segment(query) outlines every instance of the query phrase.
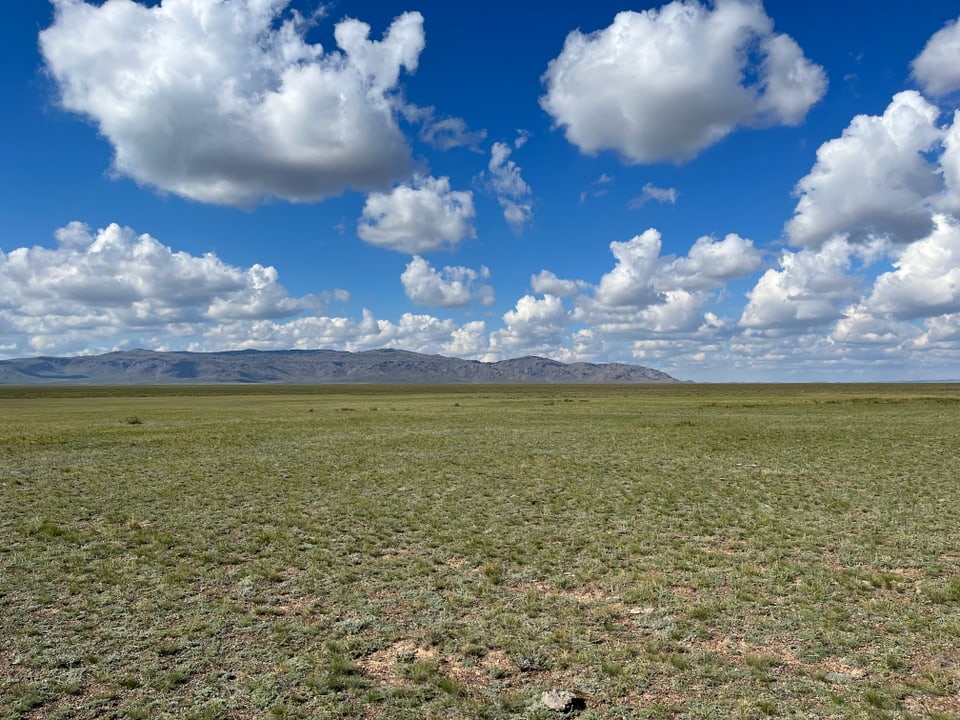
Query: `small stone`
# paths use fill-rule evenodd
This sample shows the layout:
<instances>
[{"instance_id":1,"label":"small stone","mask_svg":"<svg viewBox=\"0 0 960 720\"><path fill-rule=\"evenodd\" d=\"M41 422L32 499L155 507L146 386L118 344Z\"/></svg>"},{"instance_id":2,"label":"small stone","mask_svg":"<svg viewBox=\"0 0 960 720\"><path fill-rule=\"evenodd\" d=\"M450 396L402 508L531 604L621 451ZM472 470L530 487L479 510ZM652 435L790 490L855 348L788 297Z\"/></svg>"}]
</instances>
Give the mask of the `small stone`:
<instances>
[{"instance_id":1,"label":"small stone","mask_svg":"<svg viewBox=\"0 0 960 720\"><path fill-rule=\"evenodd\" d=\"M575 710L583 710L586 706L584 700L568 690L548 690L543 693L541 697L541 701L545 707L551 710L563 713L568 713Z\"/></svg>"},{"instance_id":2,"label":"small stone","mask_svg":"<svg viewBox=\"0 0 960 720\"><path fill-rule=\"evenodd\" d=\"M836 672L831 672L826 675L826 679L831 682L836 683L846 683L851 681L855 679L854 675L848 673Z\"/></svg>"}]
</instances>

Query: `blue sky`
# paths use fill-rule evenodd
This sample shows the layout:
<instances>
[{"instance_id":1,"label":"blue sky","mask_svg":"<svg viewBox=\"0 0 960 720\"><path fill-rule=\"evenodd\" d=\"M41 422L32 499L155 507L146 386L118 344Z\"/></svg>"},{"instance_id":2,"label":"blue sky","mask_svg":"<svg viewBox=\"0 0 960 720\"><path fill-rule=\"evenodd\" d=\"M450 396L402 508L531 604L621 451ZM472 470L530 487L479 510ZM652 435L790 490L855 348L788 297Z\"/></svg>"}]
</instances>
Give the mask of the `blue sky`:
<instances>
[{"instance_id":1,"label":"blue sky","mask_svg":"<svg viewBox=\"0 0 960 720\"><path fill-rule=\"evenodd\" d=\"M552 3L547 13L534 3L359 2L171 0L161 2L33 0L5 4L0 19L4 104L0 196L0 357L89 354L136 347L197 350L390 347L486 360L537 354L565 361L632 362L696 381L859 381L959 379L960 347L960 11L955 1L926 0L911 6L862 0L795 2Z\"/></svg>"}]
</instances>

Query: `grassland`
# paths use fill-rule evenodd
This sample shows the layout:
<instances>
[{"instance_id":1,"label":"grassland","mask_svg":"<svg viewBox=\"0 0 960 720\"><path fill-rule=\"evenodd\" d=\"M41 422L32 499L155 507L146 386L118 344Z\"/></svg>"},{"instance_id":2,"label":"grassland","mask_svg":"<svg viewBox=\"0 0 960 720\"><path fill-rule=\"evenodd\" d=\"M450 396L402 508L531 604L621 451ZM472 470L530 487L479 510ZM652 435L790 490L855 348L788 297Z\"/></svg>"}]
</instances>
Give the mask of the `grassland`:
<instances>
[{"instance_id":1,"label":"grassland","mask_svg":"<svg viewBox=\"0 0 960 720\"><path fill-rule=\"evenodd\" d=\"M0 718L549 718L539 696L550 687L574 690L586 700L579 718L959 718L960 707L960 386L694 386L609 387L329 387L0 389Z\"/></svg>"}]
</instances>

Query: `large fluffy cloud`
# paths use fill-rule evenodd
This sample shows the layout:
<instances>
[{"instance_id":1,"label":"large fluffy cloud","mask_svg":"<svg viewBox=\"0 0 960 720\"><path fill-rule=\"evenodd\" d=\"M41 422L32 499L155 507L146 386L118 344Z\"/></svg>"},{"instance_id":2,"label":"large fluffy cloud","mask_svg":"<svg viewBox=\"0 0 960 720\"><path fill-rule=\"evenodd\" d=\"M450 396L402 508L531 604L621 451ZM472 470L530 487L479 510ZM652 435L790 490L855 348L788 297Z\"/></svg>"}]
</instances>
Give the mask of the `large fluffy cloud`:
<instances>
[{"instance_id":1,"label":"large fluffy cloud","mask_svg":"<svg viewBox=\"0 0 960 720\"><path fill-rule=\"evenodd\" d=\"M490 277L489 269L483 266L479 271L460 266L446 266L439 272L428 262L419 256L415 256L407 266L401 277L401 281L408 298L416 305L442 307L460 307L468 305L475 299L484 305L491 305L495 299L493 288L482 282Z\"/></svg>"},{"instance_id":2,"label":"large fluffy cloud","mask_svg":"<svg viewBox=\"0 0 960 720\"><path fill-rule=\"evenodd\" d=\"M928 319L925 323L926 331L923 337L919 340L918 345L928 347L938 344L942 345L951 352L947 359L950 364L949 367L955 368L956 351L960 348L960 313L952 313Z\"/></svg>"},{"instance_id":3,"label":"large fluffy cloud","mask_svg":"<svg viewBox=\"0 0 960 720\"><path fill-rule=\"evenodd\" d=\"M652 228L626 242L611 242L610 249L617 261L614 268L602 276L596 292L596 301L607 306L644 306L656 302L659 297L659 290L653 286L661 249L661 234Z\"/></svg>"},{"instance_id":4,"label":"large fluffy cloud","mask_svg":"<svg viewBox=\"0 0 960 720\"><path fill-rule=\"evenodd\" d=\"M640 307L660 302L664 293L679 290L694 291L721 287L728 280L747 275L759 267L762 257L751 241L729 233L722 241L705 235L694 243L686 257L661 257L662 235L653 227L628 241L610 243L610 249L617 262L612 270L603 275L596 290L595 299L603 305L611 307L624 306Z\"/></svg>"},{"instance_id":5,"label":"large fluffy cloud","mask_svg":"<svg viewBox=\"0 0 960 720\"><path fill-rule=\"evenodd\" d=\"M764 347L767 354L774 352L763 338L798 345L797 352L848 371L860 365L877 373L886 367L894 380L897 366L902 377L935 377L950 369L950 354L960 350L960 334L956 333L960 311L960 223L951 215L937 214L933 216L934 227L926 237L901 246L876 241L871 247L849 242L843 237L834 237L819 248L782 253L779 269L768 270L751 290L739 324L744 331L733 350L746 355L750 348ZM890 262L892 269L879 274L869 287L853 265L858 260L864 269L882 259Z\"/></svg>"},{"instance_id":6,"label":"large fluffy cloud","mask_svg":"<svg viewBox=\"0 0 960 720\"><path fill-rule=\"evenodd\" d=\"M941 170L945 186L943 196L936 200L937 207L945 211L960 216L960 110L954 112L952 125L945 132L943 141L944 149L940 159Z\"/></svg>"},{"instance_id":7,"label":"large fluffy cloud","mask_svg":"<svg viewBox=\"0 0 960 720\"><path fill-rule=\"evenodd\" d=\"M470 222L475 215L472 193L468 191L451 191L449 178L415 177L411 186L399 185L388 194L374 192L366 199L358 229L359 236L369 243L411 254L417 254L455 246L468 237L475 237L475 231Z\"/></svg>"},{"instance_id":8,"label":"large fluffy cloud","mask_svg":"<svg viewBox=\"0 0 960 720\"><path fill-rule=\"evenodd\" d=\"M462 326L453 330L450 334L450 339L441 346L442 351L457 357L481 358L485 356L489 343L485 322L479 320L469 322Z\"/></svg>"},{"instance_id":9,"label":"large fluffy cloud","mask_svg":"<svg viewBox=\"0 0 960 720\"><path fill-rule=\"evenodd\" d=\"M610 148L619 152L628 163L688 160L741 125L784 123L794 125L802 121L810 107L823 96L827 83L823 68L808 61L792 37L772 32L773 24L760 3L747 0L720 0L712 10L694 0L676 0L657 10L619 12L609 27L587 35L576 30L568 35L561 54L550 62L543 79L547 89L540 104L564 130L568 140L587 154Z\"/></svg>"},{"instance_id":10,"label":"large fluffy cloud","mask_svg":"<svg viewBox=\"0 0 960 720\"><path fill-rule=\"evenodd\" d=\"M920 55L911 64L913 73L926 92L932 95L943 95L960 89L960 18L948 24L930 38Z\"/></svg>"},{"instance_id":11,"label":"large fluffy cloud","mask_svg":"<svg viewBox=\"0 0 960 720\"><path fill-rule=\"evenodd\" d=\"M397 17L380 40L369 39L370 26L350 18L335 25L336 51L303 40L309 22L294 11L284 15L288 0L166 0L151 6L120 0L95 5L79 0L53 0L56 11L53 25L40 34L40 46L49 71L59 87L62 107L90 118L114 148L114 170L141 183L202 202L245 205L270 196L296 201L320 199L353 188L368 190L384 187L407 172L409 148L397 125L395 92L401 70L414 71L425 42L422 16L414 12Z\"/></svg>"},{"instance_id":12,"label":"large fluffy cloud","mask_svg":"<svg viewBox=\"0 0 960 720\"><path fill-rule=\"evenodd\" d=\"M851 240L857 241L880 235L903 243L924 236L933 227L928 199L939 190L941 182L937 169L923 155L936 146L943 133L935 123L941 111L914 91L904 91L894 97L882 116L857 115L840 137L825 143L818 149L816 166L795 186L799 199L794 216L786 225L787 235L793 244L813 248L819 247L833 235L839 233L849 234Z\"/></svg>"},{"instance_id":13,"label":"large fluffy cloud","mask_svg":"<svg viewBox=\"0 0 960 720\"><path fill-rule=\"evenodd\" d=\"M843 314L833 327L829 339L841 347L854 348L861 347L890 348L901 348L905 340L918 338L922 333L920 329L911 323L878 316L859 303L845 308Z\"/></svg>"},{"instance_id":14,"label":"large fluffy cloud","mask_svg":"<svg viewBox=\"0 0 960 720\"><path fill-rule=\"evenodd\" d=\"M677 259L667 265L665 276L673 282L686 288L704 289L718 287L727 281L745 276L759 268L763 257L751 240L745 239L734 233L730 233L720 240L707 236L698 238L685 257Z\"/></svg>"},{"instance_id":15,"label":"large fluffy cloud","mask_svg":"<svg viewBox=\"0 0 960 720\"><path fill-rule=\"evenodd\" d=\"M731 233L720 241L708 236L699 238L685 257L661 256L662 240L660 232L652 228L628 241L610 243L610 249L616 260L614 267L602 276L592 295L584 294L577 298L574 319L593 327L602 335L627 336L648 333L687 333L696 331L705 321L704 307L713 295L711 291L721 288L730 280L748 275L760 267L762 256L751 241Z\"/></svg>"},{"instance_id":16,"label":"large fluffy cloud","mask_svg":"<svg viewBox=\"0 0 960 720\"><path fill-rule=\"evenodd\" d=\"M279 283L276 269L256 264L246 269L228 265L212 253L200 256L174 251L147 234L137 235L133 230L113 224L94 233L86 226L76 221L56 232L57 248L22 247L0 256L0 316L10 336L20 338L15 344L41 350L69 344L69 339L157 333L173 336L188 336L220 322L284 319L320 307L327 298L318 296L291 297Z\"/></svg>"},{"instance_id":17,"label":"large fluffy cloud","mask_svg":"<svg viewBox=\"0 0 960 720\"><path fill-rule=\"evenodd\" d=\"M514 308L503 315L504 328L493 332L490 337L490 345L493 352L506 356L547 352L554 354L563 346L565 329L570 319L569 314L559 297L547 295L539 299L528 294L518 300Z\"/></svg>"},{"instance_id":18,"label":"large fluffy cloud","mask_svg":"<svg viewBox=\"0 0 960 720\"><path fill-rule=\"evenodd\" d=\"M860 284L848 274L851 264L851 248L843 238L835 238L817 250L785 251L780 258L780 269L769 269L761 277L754 288L747 294L749 301L743 311L740 323L741 327L763 329L803 329L827 324L841 317L841 305L856 297Z\"/></svg>"},{"instance_id":19,"label":"large fluffy cloud","mask_svg":"<svg viewBox=\"0 0 960 720\"><path fill-rule=\"evenodd\" d=\"M880 275L876 280L871 294L864 304L873 312L905 320L960 312L960 224L953 218L940 215L935 218L935 229L929 236L908 246L893 263L894 270Z\"/></svg>"},{"instance_id":20,"label":"large fluffy cloud","mask_svg":"<svg viewBox=\"0 0 960 720\"><path fill-rule=\"evenodd\" d=\"M878 275L868 295L844 309L842 318L835 324L830 339L843 347L872 346L883 352L906 356L912 351L919 351L915 358L917 362L934 364L945 362L947 367L955 366L956 353L960 348L960 224L952 216L936 215L934 229L930 235L907 246L892 263L893 269Z\"/></svg>"}]
</instances>

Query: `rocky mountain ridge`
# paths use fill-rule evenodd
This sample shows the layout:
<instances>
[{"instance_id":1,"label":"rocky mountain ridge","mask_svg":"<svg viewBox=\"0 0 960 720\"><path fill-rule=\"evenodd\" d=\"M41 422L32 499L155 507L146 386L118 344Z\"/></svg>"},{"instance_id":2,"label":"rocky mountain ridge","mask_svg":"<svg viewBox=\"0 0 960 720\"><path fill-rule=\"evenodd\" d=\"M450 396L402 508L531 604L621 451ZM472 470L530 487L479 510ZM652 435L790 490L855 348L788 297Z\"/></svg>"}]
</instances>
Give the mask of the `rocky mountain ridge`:
<instances>
[{"instance_id":1,"label":"rocky mountain ridge","mask_svg":"<svg viewBox=\"0 0 960 720\"><path fill-rule=\"evenodd\" d=\"M495 362L483 362L391 349L352 352L329 350L234 351L206 353L149 351L140 349L93 356L28 358L0 361L0 384L13 385L284 383L292 384L369 383L671 383L678 380L658 370L630 364L563 363L545 358L530 356Z\"/></svg>"}]
</instances>

